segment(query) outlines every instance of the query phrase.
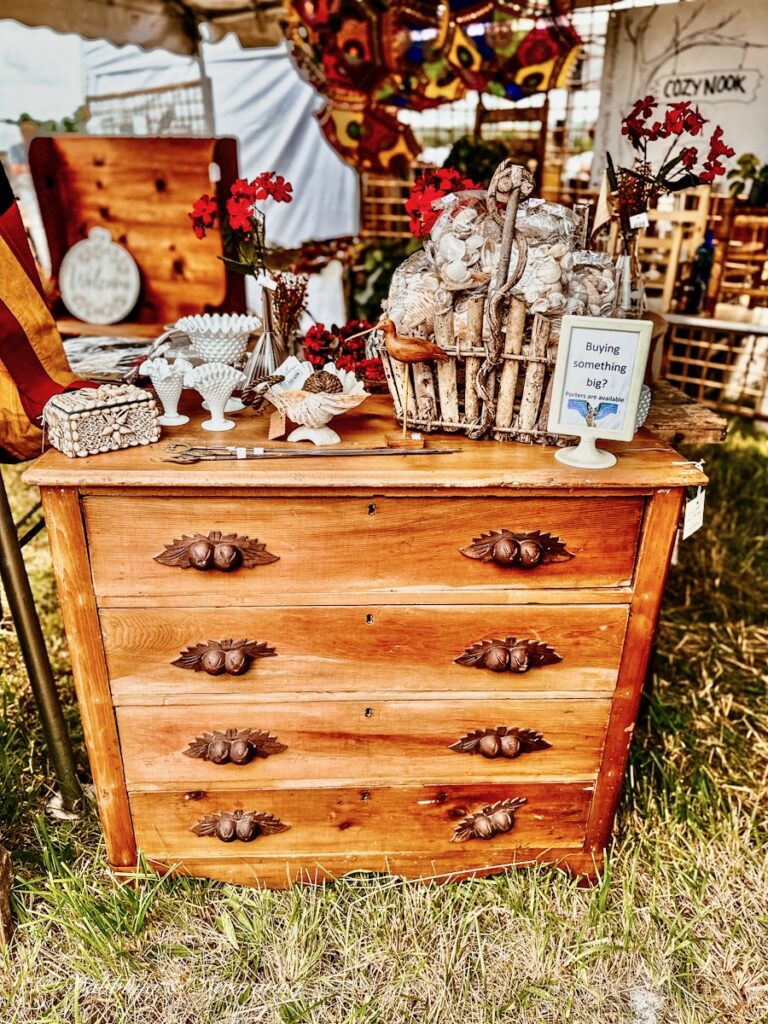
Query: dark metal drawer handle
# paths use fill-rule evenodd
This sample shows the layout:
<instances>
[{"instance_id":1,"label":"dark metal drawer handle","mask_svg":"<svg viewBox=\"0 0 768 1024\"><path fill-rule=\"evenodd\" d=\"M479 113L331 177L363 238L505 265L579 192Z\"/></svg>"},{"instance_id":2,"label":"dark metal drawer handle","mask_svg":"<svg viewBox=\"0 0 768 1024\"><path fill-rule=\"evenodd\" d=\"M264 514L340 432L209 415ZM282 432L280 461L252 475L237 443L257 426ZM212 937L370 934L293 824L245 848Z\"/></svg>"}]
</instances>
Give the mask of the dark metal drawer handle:
<instances>
[{"instance_id":1,"label":"dark metal drawer handle","mask_svg":"<svg viewBox=\"0 0 768 1024\"><path fill-rule=\"evenodd\" d=\"M185 535L166 545L166 550L153 559L162 564L186 569L191 567L201 571L214 570L229 572L241 567L250 568L275 562L280 558L266 550L266 545L255 539L233 533L224 534L220 531L211 531L206 535L195 533L189 536Z\"/></svg>"},{"instance_id":2,"label":"dark metal drawer handle","mask_svg":"<svg viewBox=\"0 0 768 1024\"><path fill-rule=\"evenodd\" d=\"M200 837L214 837L223 842L232 842L236 840L250 842L258 837L283 832L291 827L268 813L236 809L228 812L219 812L207 815L189 830Z\"/></svg>"},{"instance_id":3,"label":"dark metal drawer handle","mask_svg":"<svg viewBox=\"0 0 768 1024\"><path fill-rule=\"evenodd\" d=\"M266 758L287 749L286 745L265 731L247 729L239 730L232 728L223 732L219 731L204 734L195 738L183 752L188 757L206 760L219 765L230 763L237 765L246 765L255 758Z\"/></svg>"},{"instance_id":4,"label":"dark metal drawer handle","mask_svg":"<svg viewBox=\"0 0 768 1024\"><path fill-rule=\"evenodd\" d=\"M508 671L518 673L525 673L531 669L559 662L563 657L550 646L541 642L527 639L519 640L512 636L501 639L497 638L478 641L465 649L464 653L453 660L459 665L498 672Z\"/></svg>"},{"instance_id":5,"label":"dark metal drawer handle","mask_svg":"<svg viewBox=\"0 0 768 1024\"><path fill-rule=\"evenodd\" d=\"M500 529L475 537L470 545L459 550L466 557L487 562L494 561L498 566L531 569L549 562L562 561L575 557L573 553L567 550L565 541L558 537L540 531L516 532L505 529Z\"/></svg>"},{"instance_id":6,"label":"dark metal drawer handle","mask_svg":"<svg viewBox=\"0 0 768 1024\"><path fill-rule=\"evenodd\" d=\"M473 838L484 839L491 839L496 835L508 832L515 826L515 812L528 802L526 798L510 798L482 807L479 811L471 812L459 821L455 828L451 842L463 842Z\"/></svg>"},{"instance_id":7,"label":"dark metal drawer handle","mask_svg":"<svg viewBox=\"0 0 768 1024\"><path fill-rule=\"evenodd\" d=\"M254 659L277 656L277 652L265 642L255 641L226 639L219 641L210 641L191 646L180 652L180 656L171 662L173 666L198 672L202 671L214 676L222 674L241 675L249 670Z\"/></svg>"},{"instance_id":8,"label":"dark metal drawer handle","mask_svg":"<svg viewBox=\"0 0 768 1024\"><path fill-rule=\"evenodd\" d=\"M552 745L544 739L541 733L528 729L522 729L499 726L494 728L485 728L468 733L449 746L449 749L462 753L479 754L488 759L504 758L513 759L524 753L549 749Z\"/></svg>"}]
</instances>

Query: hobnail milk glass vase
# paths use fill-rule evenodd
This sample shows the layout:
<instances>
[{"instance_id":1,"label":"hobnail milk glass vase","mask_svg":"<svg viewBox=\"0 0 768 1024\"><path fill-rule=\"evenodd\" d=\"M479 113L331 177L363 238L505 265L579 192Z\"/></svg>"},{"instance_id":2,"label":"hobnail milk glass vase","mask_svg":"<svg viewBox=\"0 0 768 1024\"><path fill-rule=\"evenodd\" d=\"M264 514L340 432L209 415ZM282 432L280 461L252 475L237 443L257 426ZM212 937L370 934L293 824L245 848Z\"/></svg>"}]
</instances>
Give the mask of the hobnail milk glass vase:
<instances>
[{"instance_id":1,"label":"hobnail milk glass vase","mask_svg":"<svg viewBox=\"0 0 768 1024\"><path fill-rule=\"evenodd\" d=\"M209 420L203 421L201 425L203 429L211 431L225 431L235 428L235 422L224 417L226 403L235 388L242 387L245 381L245 374L226 363L211 362L202 364L188 372L184 381L186 386L194 388L203 398L211 415Z\"/></svg>"},{"instance_id":2,"label":"hobnail milk glass vase","mask_svg":"<svg viewBox=\"0 0 768 1024\"><path fill-rule=\"evenodd\" d=\"M153 358L144 362L140 368L140 372L148 376L153 388L163 407L163 414L159 417L157 422L162 426L180 426L189 422L189 417L178 413L178 402L184 386L184 377L192 368L191 364L183 359L178 359L171 364L166 358Z\"/></svg>"}]
</instances>

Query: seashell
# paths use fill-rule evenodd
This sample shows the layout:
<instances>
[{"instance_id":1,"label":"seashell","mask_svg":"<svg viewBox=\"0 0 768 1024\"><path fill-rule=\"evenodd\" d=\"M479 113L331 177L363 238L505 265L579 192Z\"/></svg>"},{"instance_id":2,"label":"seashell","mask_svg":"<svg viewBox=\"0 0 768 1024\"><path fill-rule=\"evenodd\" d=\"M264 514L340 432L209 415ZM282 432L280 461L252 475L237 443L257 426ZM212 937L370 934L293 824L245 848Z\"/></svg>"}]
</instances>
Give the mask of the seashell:
<instances>
[{"instance_id":1,"label":"seashell","mask_svg":"<svg viewBox=\"0 0 768 1024\"><path fill-rule=\"evenodd\" d=\"M363 390L357 393L340 394L308 393L302 390L275 390L271 389L266 392L266 397L278 410L300 427L288 436L288 441L310 440L314 443L331 444L339 443L340 436L327 425L334 416L356 407L368 397L368 393Z\"/></svg>"},{"instance_id":2,"label":"seashell","mask_svg":"<svg viewBox=\"0 0 768 1024\"><path fill-rule=\"evenodd\" d=\"M590 315L595 316L600 316L602 307L599 303L590 303L588 307Z\"/></svg>"},{"instance_id":3,"label":"seashell","mask_svg":"<svg viewBox=\"0 0 768 1024\"><path fill-rule=\"evenodd\" d=\"M567 247L565 243L560 241L553 244L549 249L548 255L556 259L560 260L568 254L569 255Z\"/></svg>"},{"instance_id":4,"label":"seashell","mask_svg":"<svg viewBox=\"0 0 768 1024\"><path fill-rule=\"evenodd\" d=\"M468 250L473 250L480 249L484 243L485 239L482 235L476 233L469 236L465 243Z\"/></svg>"},{"instance_id":5,"label":"seashell","mask_svg":"<svg viewBox=\"0 0 768 1024\"><path fill-rule=\"evenodd\" d=\"M573 255L569 252L565 252L560 261L561 268L567 272L571 272L573 268Z\"/></svg>"},{"instance_id":6,"label":"seashell","mask_svg":"<svg viewBox=\"0 0 768 1024\"><path fill-rule=\"evenodd\" d=\"M469 277L465 263L457 260L448 263L442 270L443 277L454 284L466 281Z\"/></svg>"},{"instance_id":7,"label":"seashell","mask_svg":"<svg viewBox=\"0 0 768 1024\"><path fill-rule=\"evenodd\" d=\"M449 262L460 260L464 257L466 249L466 244L452 234L446 233L440 240L438 247L438 256Z\"/></svg>"},{"instance_id":8,"label":"seashell","mask_svg":"<svg viewBox=\"0 0 768 1024\"><path fill-rule=\"evenodd\" d=\"M539 281L546 283L553 283L560 280L561 272L560 267L556 260L550 257L546 257L535 263L534 272Z\"/></svg>"}]
</instances>

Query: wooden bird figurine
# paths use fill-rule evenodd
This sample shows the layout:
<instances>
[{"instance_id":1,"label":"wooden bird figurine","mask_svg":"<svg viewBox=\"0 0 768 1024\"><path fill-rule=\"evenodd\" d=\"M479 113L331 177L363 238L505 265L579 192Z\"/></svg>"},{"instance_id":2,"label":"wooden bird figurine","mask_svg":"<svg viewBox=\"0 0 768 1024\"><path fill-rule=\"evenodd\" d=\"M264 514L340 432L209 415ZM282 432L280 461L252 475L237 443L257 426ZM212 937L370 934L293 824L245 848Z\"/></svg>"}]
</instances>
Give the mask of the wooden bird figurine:
<instances>
[{"instance_id":1,"label":"wooden bird figurine","mask_svg":"<svg viewBox=\"0 0 768 1024\"><path fill-rule=\"evenodd\" d=\"M398 335L394 321L385 317L373 327L351 336L348 340L380 329L384 335L384 344L390 356L403 364L403 375L404 379L403 390L403 423L402 438L406 439L410 373L407 364L437 361L446 361L450 358L443 348L423 338Z\"/></svg>"},{"instance_id":2,"label":"wooden bird figurine","mask_svg":"<svg viewBox=\"0 0 768 1024\"><path fill-rule=\"evenodd\" d=\"M394 322L390 319L383 319L378 326L384 335L384 344L389 355L403 364L404 387L403 410L403 423L402 438L406 439L410 373L408 364L435 361L445 361L450 358L443 348L423 338L402 336L398 335Z\"/></svg>"},{"instance_id":3,"label":"wooden bird figurine","mask_svg":"<svg viewBox=\"0 0 768 1024\"><path fill-rule=\"evenodd\" d=\"M377 326L384 334L384 344L391 357L403 363L409 363L439 361L445 361L450 358L443 348L422 338L401 336L397 334L394 322L390 319L384 319Z\"/></svg>"}]
</instances>

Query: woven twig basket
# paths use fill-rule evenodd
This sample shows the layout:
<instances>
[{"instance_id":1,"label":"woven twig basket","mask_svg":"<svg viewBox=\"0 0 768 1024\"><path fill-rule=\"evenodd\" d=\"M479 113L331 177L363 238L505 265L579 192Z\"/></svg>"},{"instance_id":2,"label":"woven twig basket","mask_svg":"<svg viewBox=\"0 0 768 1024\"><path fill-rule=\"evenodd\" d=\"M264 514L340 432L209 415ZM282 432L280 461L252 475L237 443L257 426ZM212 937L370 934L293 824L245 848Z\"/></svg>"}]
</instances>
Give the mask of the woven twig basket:
<instances>
[{"instance_id":1,"label":"woven twig basket","mask_svg":"<svg viewBox=\"0 0 768 1024\"><path fill-rule=\"evenodd\" d=\"M529 195L533 184L528 172L506 160L497 170L487 192L489 208L503 226L500 262L487 293L470 297L467 306L466 344L459 344L454 327L453 309L434 318L434 339L450 357L447 362L404 364L392 358L382 344L383 365L397 418L402 422L405 374L409 372L407 426L425 432L462 432L474 439L492 437L498 440L515 440L530 443L562 443L563 439L546 431L560 321L537 314L528 314L524 303L508 295L525 268L525 238L517 235L518 266L509 270L519 198ZM483 323L486 318L491 329L484 340ZM507 202L502 212L500 199Z\"/></svg>"}]
</instances>

